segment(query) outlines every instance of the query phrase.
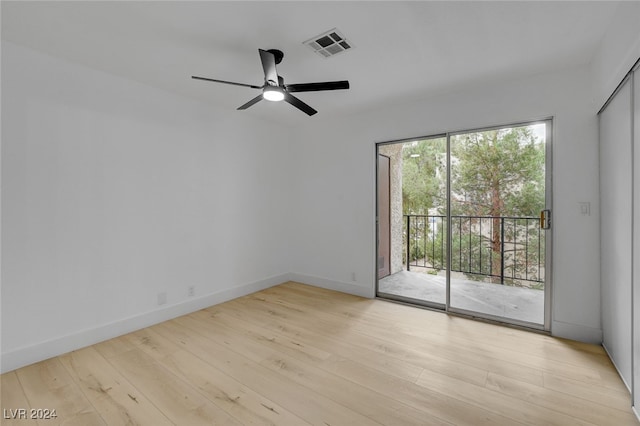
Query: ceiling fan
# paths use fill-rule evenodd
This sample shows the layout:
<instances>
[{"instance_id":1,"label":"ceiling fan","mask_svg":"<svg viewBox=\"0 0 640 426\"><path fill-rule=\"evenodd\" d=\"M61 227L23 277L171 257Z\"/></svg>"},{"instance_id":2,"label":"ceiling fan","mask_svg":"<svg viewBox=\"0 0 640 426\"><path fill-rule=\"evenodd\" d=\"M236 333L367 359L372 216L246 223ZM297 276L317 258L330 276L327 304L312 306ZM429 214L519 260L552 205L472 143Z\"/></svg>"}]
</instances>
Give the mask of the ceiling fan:
<instances>
[{"instance_id":1,"label":"ceiling fan","mask_svg":"<svg viewBox=\"0 0 640 426\"><path fill-rule=\"evenodd\" d=\"M261 89L262 93L236 109L240 110L244 110L264 99L271 101L284 101L292 105L310 116L316 114L317 111L290 93L297 92L324 91L331 90L349 89L349 82L345 80L339 81L295 84L284 84L284 78L277 74L276 65L280 63L284 56L282 51L275 49L266 50L258 49L264 72L264 84L260 86L195 76L191 77L195 79L246 87L257 89Z\"/></svg>"}]
</instances>

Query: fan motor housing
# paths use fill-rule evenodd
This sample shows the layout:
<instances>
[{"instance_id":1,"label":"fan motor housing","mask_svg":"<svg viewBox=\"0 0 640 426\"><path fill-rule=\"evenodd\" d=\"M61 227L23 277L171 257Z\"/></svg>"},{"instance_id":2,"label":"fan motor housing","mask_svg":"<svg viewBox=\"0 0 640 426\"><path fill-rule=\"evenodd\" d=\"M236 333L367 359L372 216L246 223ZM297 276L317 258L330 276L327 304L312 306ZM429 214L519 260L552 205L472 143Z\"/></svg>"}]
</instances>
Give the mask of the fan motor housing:
<instances>
[{"instance_id":1,"label":"fan motor housing","mask_svg":"<svg viewBox=\"0 0 640 426\"><path fill-rule=\"evenodd\" d=\"M275 62L276 64L280 64L284 56L284 54L281 50L277 49L268 49L267 52L272 53L274 56Z\"/></svg>"}]
</instances>

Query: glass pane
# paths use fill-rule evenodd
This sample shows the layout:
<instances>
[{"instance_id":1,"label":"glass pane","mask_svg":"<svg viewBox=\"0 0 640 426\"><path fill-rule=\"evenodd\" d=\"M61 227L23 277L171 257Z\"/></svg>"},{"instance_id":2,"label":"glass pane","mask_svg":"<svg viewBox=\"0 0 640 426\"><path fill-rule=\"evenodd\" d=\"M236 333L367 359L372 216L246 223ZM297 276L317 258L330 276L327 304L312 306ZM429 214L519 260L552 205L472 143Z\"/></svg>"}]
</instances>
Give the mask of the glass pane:
<instances>
[{"instance_id":1,"label":"glass pane","mask_svg":"<svg viewBox=\"0 0 640 426\"><path fill-rule=\"evenodd\" d=\"M379 153L391 158L391 246L391 259L397 258L391 274L379 280L379 292L428 304L435 304L444 306L446 294L447 234L446 229L446 207L447 175L446 138L431 138L383 146L379 147Z\"/></svg>"},{"instance_id":2,"label":"glass pane","mask_svg":"<svg viewBox=\"0 0 640 426\"><path fill-rule=\"evenodd\" d=\"M451 307L514 320L538 324L544 324L545 236L539 225L539 214L545 207L545 164L546 122L528 125L461 134L451 136Z\"/></svg>"}]
</instances>

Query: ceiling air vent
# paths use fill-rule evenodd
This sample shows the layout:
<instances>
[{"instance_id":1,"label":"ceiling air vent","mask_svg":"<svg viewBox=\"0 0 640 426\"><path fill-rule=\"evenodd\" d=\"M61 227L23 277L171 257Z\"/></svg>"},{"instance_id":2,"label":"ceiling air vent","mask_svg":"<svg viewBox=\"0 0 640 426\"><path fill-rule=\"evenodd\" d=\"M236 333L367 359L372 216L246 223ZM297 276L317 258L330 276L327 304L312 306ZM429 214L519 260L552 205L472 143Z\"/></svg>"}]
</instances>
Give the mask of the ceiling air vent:
<instances>
[{"instance_id":1,"label":"ceiling air vent","mask_svg":"<svg viewBox=\"0 0 640 426\"><path fill-rule=\"evenodd\" d=\"M330 57L350 49L353 47L350 42L348 42L342 33L335 28L310 39L303 43L311 48L316 53L326 58Z\"/></svg>"}]
</instances>

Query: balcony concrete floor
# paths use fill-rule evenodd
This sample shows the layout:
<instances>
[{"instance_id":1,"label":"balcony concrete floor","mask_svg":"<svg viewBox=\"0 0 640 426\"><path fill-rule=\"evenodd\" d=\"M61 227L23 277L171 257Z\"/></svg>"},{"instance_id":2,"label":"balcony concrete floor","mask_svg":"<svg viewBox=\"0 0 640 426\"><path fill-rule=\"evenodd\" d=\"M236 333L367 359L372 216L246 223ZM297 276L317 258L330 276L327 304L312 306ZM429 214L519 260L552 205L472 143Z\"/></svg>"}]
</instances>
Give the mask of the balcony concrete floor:
<instances>
[{"instance_id":1,"label":"balcony concrete floor","mask_svg":"<svg viewBox=\"0 0 640 426\"><path fill-rule=\"evenodd\" d=\"M451 283L451 307L485 314L537 324L544 324L544 291L538 290L452 278ZM445 277L421 272L401 271L379 280L379 293L398 296L430 302L445 304Z\"/></svg>"}]
</instances>

